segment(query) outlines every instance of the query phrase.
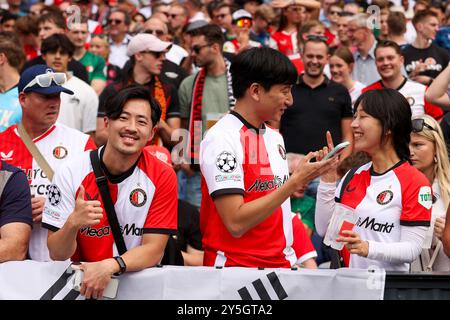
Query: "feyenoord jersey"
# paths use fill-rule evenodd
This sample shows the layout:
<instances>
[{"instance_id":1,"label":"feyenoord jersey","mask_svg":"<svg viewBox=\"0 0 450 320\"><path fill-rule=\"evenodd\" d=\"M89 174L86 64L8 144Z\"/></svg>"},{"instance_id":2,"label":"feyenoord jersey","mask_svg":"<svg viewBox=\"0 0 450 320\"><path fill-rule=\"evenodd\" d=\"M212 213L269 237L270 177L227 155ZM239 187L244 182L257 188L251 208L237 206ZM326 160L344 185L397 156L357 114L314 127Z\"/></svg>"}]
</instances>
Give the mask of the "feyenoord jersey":
<instances>
[{"instance_id":1,"label":"feyenoord jersey","mask_svg":"<svg viewBox=\"0 0 450 320\"><path fill-rule=\"evenodd\" d=\"M279 31L272 34L272 38L275 42L279 51L282 53L287 56L293 55L298 53L299 51L297 43L297 32L294 32L290 34L285 32L286 31Z\"/></svg>"},{"instance_id":2,"label":"feyenoord jersey","mask_svg":"<svg viewBox=\"0 0 450 320\"><path fill-rule=\"evenodd\" d=\"M202 196L200 225L203 237L204 257L204 265L211 266L278 267L289 267L297 261L292 246L293 238L290 202L289 198L265 220L249 230L239 238L234 238L224 225L214 204L213 199L221 195L232 194L239 194L243 195L244 202L249 202L269 194L283 185L289 176L283 139L278 132L267 126L262 129L253 128L249 123L238 114L232 111L221 119L209 130L200 146L200 166L202 173Z\"/></svg>"},{"instance_id":3,"label":"feyenoord jersey","mask_svg":"<svg viewBox=\"0 0 450 320\"><path fill-rule=\"evenodd\" d=\"M110 193L127 250L141 245L143 234L149 233L168 234L177 234L177 182L175 172L171 167L144 150L136 165L123 175L109 179L108 185ZM103 217L98 225L82 227L77 233L77 250L72 257L72 261L96 262L118 255L112 232L107 217L91 164L89 152L85 152L78 158L60 167L54 177L53 183L49 190L49 196L45 205L42 226L52 231L56 231L63 227L69 216L73 212L81 184L85 190L84 200L99 200L103 209ZM100 158L103 149L98 150Z\"/></svg>"},{"instance_id":4,"label":"feyenoord jersey","mask_svg":"<svg viewBox=\"0 0 450 320\"><path fill-rule=\"evenodd\" d=\"M89 136L79 131L57 123L40 136L33 139L34 143L53 170L56 171L61 164L87 150L96 148L95 144ZM13 125L0 134L0 155L2 160L20 168L26 173L30 186L32 196L41 197L47 197L50 182L45 174L34 159L21 139L17 130L17 125ZM41 228L40 223L34 223L32 231L29 249L30 256L33 260L42 261L50 261L47 246L47 230Z\"/></svg>"},{"instance_id":5,"label":"feyenoord jersey","mask_svg":"<svg viewBox=\"0 0 450 320\"><path fill-rule=\"evenodd\" d=\"M362 240L389 243L399 242L401 239L400 226L430 226L432 199L432 189L426 177L419 171L407 162L402 162L383 174L373 173L371 161L358 169L346 187L341 199L341 203L355 209L357 220L353 230L359 234ZM393 271L409 271L408 263L396 264L383 261L373 260L353 254L350 257L350 267L363 269L375 267ZM338 185L335 196L339 198L342 182Z\"/></svg>"},{"instance_id":6,"label":"feyenoord jersey","mask_svg":"<svg viewBox=\"0 0 450 320\"><path fill-rule=\"evenodd\" d=\"M409 80L405 78L405 79L401 86L395 90L399 92L404 96L410 105L413 118L414 116L420 116L424 114L425 98L425 93L426 87L420 83ZM363 93L367 91L376 89L380 89L385 88L381 80L376 82L363 89Z\"/></svg>"},{"instance_id":7,"label":"feyenoord jersey","mask_svg":"<svg viewBox=\"0 0 450 320\"><path fill-rule=\"evenodd\" d=\"M293 235L293 244L292 246L296 254L297 260L296 264L299 265L312 258L317 258L317 253L314 247L310 238L307 233L304 225L300 217L300 215L292 213Z\"/></svg>"}]
</instances>

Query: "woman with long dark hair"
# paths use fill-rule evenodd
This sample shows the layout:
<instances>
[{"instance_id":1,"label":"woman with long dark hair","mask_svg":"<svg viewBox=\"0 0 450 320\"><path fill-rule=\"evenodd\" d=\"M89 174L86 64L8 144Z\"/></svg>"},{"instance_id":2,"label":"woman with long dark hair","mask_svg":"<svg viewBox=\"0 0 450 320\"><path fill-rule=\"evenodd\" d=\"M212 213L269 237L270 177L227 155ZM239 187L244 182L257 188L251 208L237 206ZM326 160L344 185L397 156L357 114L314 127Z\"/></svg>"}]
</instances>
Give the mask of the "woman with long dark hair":
<instances>
[{"instance_id":1,"label":"woman with long dark hair","mask_svg":"<svg viewBox=\"0 0 450 320\"><path fill-rule=\"evenodd\" d=\"M351 125L353 130L355 151L362 151L369 155L372 161L347 173L336 188L336 174L330 171L322 175L317 194L316 219L316 227L319 234L324 235L338 202L353 211L355 224L352 230L342 231L335 241L344 243L350 255L347 260L349 266L355 268L383 268L387 270L408 271L411 263L419 256L431 219L432 196L430 183L424 174L411 165L409 161L410 154L409 145L412 130L411 109L407 100L398 92L392 89L380 89L366 92L359 97L355 103L354 119ZM332 147L331 136L328 136L329 147Z\"/></svg>"}]
</instances>

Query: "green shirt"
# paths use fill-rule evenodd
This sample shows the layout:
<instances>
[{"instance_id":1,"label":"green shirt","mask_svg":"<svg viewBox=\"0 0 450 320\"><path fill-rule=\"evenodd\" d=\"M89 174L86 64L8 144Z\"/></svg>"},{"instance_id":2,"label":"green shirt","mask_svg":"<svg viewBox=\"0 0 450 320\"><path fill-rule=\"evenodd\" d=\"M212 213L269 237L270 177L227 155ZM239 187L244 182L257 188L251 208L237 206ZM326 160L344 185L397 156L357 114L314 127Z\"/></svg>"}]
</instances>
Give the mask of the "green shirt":
<instances>
[{"instance_id":1,"label":"green shirt","mask_svg":"<svg viewBox=\"0 0 450 320\"><path fill-rule=\"evenodd\" d=\"M95 55L88 51L86 51L86 52L79 62L83 64L85 66L88 73L90 83L93 80L102 80L106 81L106 70L105 61L102 57Z\"/></svg>"},{"instance_id":2,"label":"green shirt","mask_svg":"<svg viewBox=\"0 0 450 320\"><path fill-rule=\"evenodd\" d=\"M207 127L207 117L215 118L215 115L220 114L222 115L228 113L229 109L229 104L226 73L216 77L210 76L206 76L203 90L202 109L202 123L203 133ZM190 76L183 80L181 84L178 92L180 104L181 119L189 119L191 110L193 89L193 85L196 74Z\"/></svg>"},{"instance_id":3,"label":"green shirt","mask_svg":"<svg viewBox=\"0 0 450 320\"><path fill-rule=\"evenodd\" d=\"M315 229L314 223L315 215L315 206L316 202L314 198L305 195L304 197L300 198L291 198L291 211L296 213L300 213L302 222L304 223L314 231Z\"/></svg>"}]
</instances>

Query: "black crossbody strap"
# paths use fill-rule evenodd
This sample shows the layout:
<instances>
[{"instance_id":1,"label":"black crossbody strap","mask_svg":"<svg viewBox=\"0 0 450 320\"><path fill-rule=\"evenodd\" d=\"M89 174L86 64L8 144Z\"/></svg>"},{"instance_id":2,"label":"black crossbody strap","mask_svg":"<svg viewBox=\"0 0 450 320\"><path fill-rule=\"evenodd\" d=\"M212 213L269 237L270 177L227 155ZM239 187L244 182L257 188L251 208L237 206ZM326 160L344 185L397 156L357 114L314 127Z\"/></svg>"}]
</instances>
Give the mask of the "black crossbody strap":
<instances>
[{"instance_id":1,"label":"black crossbody strap","mask_svg":"<svg viewBox=\"0 0 450 320\"><path fill-rule=\"evenodd\" d=\"M113 235L118 251L120 255L124 254L127 250L122 233L121 233L118 221L113 202L112 201L108 187L108 181L101 168L98 154L98 150L92 150L90 153L90 158L94 173L96 177L96 182L99 189L104 206L107 216Z\"/></svg>"},{"instance_id":2,"label":"black crossbody strap","mask_svg":"<svg viewBox=\"0 0 450 320\"><path fill-rule=\"evenodd\" d=\"M353 177L355 173L359 168L360 167L356 166L351 169L345 178L343 182L340 190L339 201L339 203L342 199L343 194L345 191L345 189L348 184Z\"/></svg>"}]
</instances>

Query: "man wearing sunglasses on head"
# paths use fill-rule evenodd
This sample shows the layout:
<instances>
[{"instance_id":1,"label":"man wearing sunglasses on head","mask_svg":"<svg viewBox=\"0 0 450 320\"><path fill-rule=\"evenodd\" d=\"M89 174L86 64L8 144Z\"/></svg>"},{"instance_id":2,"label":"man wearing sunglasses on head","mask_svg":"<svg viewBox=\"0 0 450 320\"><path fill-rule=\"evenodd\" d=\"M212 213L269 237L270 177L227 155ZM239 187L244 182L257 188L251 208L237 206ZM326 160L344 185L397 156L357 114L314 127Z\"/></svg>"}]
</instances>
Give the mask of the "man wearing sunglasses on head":
<instances>
[{"instance_id":1,"label":"man wearing sunglasses on head","mask_svg":"<svg viewBox=\"0 0 450 320\"><path fill-rule=\"evenodd\" d=\"M54 70L45 65L36 65L25 70L21 75L18 86L19 99L22 109L22 119L20 124L11 126L0 134L0 150L3 156L3 160L22 169L27 175L32 197L31 203L32 207L33 225L29 249L29 256L35 261L50 261L47 245L47 231L40 227L45 200L50 194L49 187L51 180L47 175L51 175L47 169L43 169L24 143L24 135L19 133L19 126L23 129L37 149L53 171L57 169L61 164L86 150L94 149L95 145L89 136L76 130L56 122L59 114L61 99L61 93L72 95L72 91L62 86L66 80L66 73L55 73Z\"/></svg>"},{"instance_id":2,"label":"man wearing sunglasses on head","mask_svg":"<svg viewBox=\"0 0 450 320\"><path fill-rule=\"evenodd\" d=\"M248 12L242 9L241 9L234 12L232 16L233 20L233 31L236 35L236 38L230 41L225 42L223 49L224 52L234 53L237 54L243 50L248 49L252 47L261 47L261 43L251 40L250 39L250 32L253 22L252 15Z\"/></svg>"},{"instance_id":3,"label":"man wearing sunglasses on head","mask_svg":"<svg viewBox=\"0 0 450 320\"><path fill-rule=\"evenodd\" d=\"M118 91L130 84L139 84L148 88L152 95L158 102L162 108L161 120L158 125L156 136L151 143L165 146L169 148L175 144L171 139L172 132L180 127L180 119L178 95L176 87L160 76L166 52L170 49L171 43L162 41L153 35L143 33L137 35L132 38L128 46L127 53L130 58L130 65L122 81L118 83L114 83L105 88L100 97L99 111L97 117L97 128L96 141L100 146L106 142L107 136L105 129L104 116L107 111L108 107L106 103L109 97L116 95Z\"/></svg>"}]
</instances>

